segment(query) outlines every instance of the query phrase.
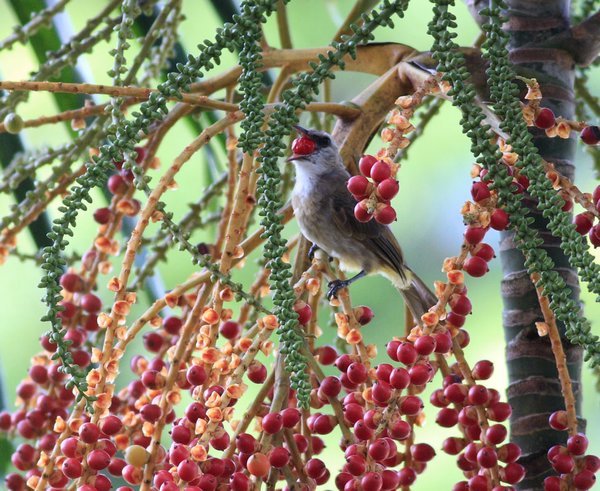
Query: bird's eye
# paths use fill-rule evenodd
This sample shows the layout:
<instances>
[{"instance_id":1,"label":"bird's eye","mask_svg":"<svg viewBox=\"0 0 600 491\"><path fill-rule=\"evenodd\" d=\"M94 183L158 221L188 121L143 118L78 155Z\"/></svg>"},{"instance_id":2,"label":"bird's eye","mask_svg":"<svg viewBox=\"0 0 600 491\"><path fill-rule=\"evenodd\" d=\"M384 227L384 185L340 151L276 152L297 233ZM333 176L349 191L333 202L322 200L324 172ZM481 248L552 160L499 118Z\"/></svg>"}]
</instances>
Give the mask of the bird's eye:
<instances>
[{"instance_id":1,"label":"bird's eye","mask_svg":"<svg viewBox=\"0 0 600 491\"><path fill-rule=\"evenodd\" d=\"M331 143L331 139L327 136L321 136L320 138L319 136L318 142L319 146L325 147L330 145Z\"/></svg>"}]
</instances>

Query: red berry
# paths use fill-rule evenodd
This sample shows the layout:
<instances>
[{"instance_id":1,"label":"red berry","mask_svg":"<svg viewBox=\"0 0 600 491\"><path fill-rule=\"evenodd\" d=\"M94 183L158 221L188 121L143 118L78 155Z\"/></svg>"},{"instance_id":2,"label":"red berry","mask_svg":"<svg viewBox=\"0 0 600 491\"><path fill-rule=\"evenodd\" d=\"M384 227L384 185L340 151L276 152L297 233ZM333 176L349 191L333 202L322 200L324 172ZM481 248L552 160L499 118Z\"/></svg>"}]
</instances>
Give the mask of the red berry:
<instances>
[{"instance_id":1,"label":"red berry","mask_svg":"<svg viewBox=\"0 0 600 491\"><path fill-rule=\"evenodd\" d=\"M234 339L238 337L241 332L241 326L237 322L229 320L222 323L218 330L220 334L227 339Z\"/></svg>"},{"instance_id":2,"label":"red berry","mask_svg":"<svg viewBox=\"0 0 600 491\"><path fill-rule=\"evenodd\" d=\"M338 355L334 347L328 346L322 346L316 349L316 356L320 364L325 365L330 365L334 363Z\"/></svg>"},{"instance_id":3,"label":"red berry","mask_svg":"<svg viewBox=\"0 0 600 491\"><path fill-rule=\"evenodd\" d=\"M81 440L86 443L91 444L97 442L100 435L100 428L96 424L90 423L84 423L79 430L79 435Z\"/></svg>"},{"instance_id":4,"label":"red berry","mask_svg":"<svg viewBox=\"0 0 600 491\"><path fill-rule=\"evenodd\" d=\"M600 142L600 127L596 126L586 126L581 132L580 138L585 144L590 145L598 145Z\"/></svg>"},{"instance_id":5,"label":"red berry","mask_svg":"<svg viewBox=\"0 0 600 491\"><path fill-rule=\"evenodd\" d=\"M256 447L256 442L255 438L251 435L247 433L242 433L237 436L235 441L236 443L236 447L239 452L243 453L250 454L254 452Z\"/></svg>"},{"instance_id":6,"label":"red berry","mask_svg":"<svg viewBox=\"0 0 600 491\"><path fill-rule=\"evenodd\" d=\"M295 304L293 308L298 315L298 322L302 325L307 325L310 320L312 316L312 310L310 306L305 302L299 299Z\"/></svg>"},{"instance_id":7,"label":"red berry","mask_svg":"<svg viewBox=\"0 0 600 491\"><path fill-rule=\"evenodd\" d=\"M487 230L482 227L472 227L470 226L466 228L464 235L465 239L469 244L473 245L477 244L482 241L485 235Z\"/></svg>"},{"instance_id":8,"label":"red berry","mask_svg":"<svg viewBox=\"0 0 600 491\"><path fill-rule=\"evenodd\" d=\"M409 372L411 384L418 386L426 384L430 380L434 373L433 369L429 363L419 363L410 368L408 372Z\"/></svg>"},{"instance_id":9,"label":"red berry","mask_svg":"<svg viewBox=\"0 0 600 491\"><path fill-rule=\"evenodd\" d=\"M390 436L395 439L400 441L404 440L409 437L412 431L409 423L405 421L400 419L393 423L388 429Z\"/></svg>"},{"instance_id":10,"label":"red berry","mask_svg":"<svg viewBox=\"0 0 600 491\"><path fill-rule=\"evenodd\" d=\"M96 449L91 451L87 456L87 462L90 468L96 470L100 470L104 469L109 465L111 458L107 452L103 450Z\"/></svg>"},{"instance_id":11,"label":"red berry","mask_svg":"<svg viewBox=\"0 0 600 491\"><path fill-rule=\"evenodd\" d=\"M477 461L479 465L485 468L489 468L494 467L497 463L497 456L496 452L493 448L489 447L483 447L478 451L477 456Z\"/></svg>"},{"instance_id":12,"label":"red berry","mask_svg":"<svg viewBox=\"0 0 600 491\"><path fill-rule=\"evenodd\" d=\"M415 482L417 476L415 470L410 467L403 467L398 473L399 481L399 485L404 486L409 486Z\"/></svg>"},{"instance_id":13,"label":"red berry","mask_svg":"<svg viewBox=\"0 0 600 491\"><path fill-rule=\"evenodd\" d=\"M151 352L156 353L160 351L163 345L164 339L162 335L157 332L152 331L143 335L143 340L144 346L147 350Z\"/></svg>"},{"instance_id":14,"label":"red berry","mask_svg":"<svg viewBox=\"0 0 600 491\"><path fill-rule=\"evenodd\" d=\"M102 303L99 297L91 293L88 293L83 296L81 300L81 307L87 312L91 313L95 313L99 312L102 307Z\"/></svg>"},{"instance_id":15,"label":"red berry","mask_svg":"<svg viewBox=\"0 0 600 491\"><path fill-rule=\"evenodd\" d=\"M365 491L380 491L382 488L382 478L380 473L372 472L368 472L362 477L361 482L361 488Z\"/></svg>"},{"instance_id":16,"label":"red berry","mask_svg":"<svg viewBox=\"0 0 600 491\"><path fill-rule=\"evenodd\" d=\"M292 143L292 152L296 155L308 155L312 153L316 150L316 143L311 139L305 136L302 136L295 139Z\"/></svg>"},{"instance_id":17,"label":"red berry","mask_svg":"<svg viewBox=\"0 0 600 491\"><path fill-rule=\"evenodd\" d=\"M563 410L559 410L561 411L556 411L551 414L549 420L549 424L552 429L559 431L563 431L567 429L568 422L567 419L567 413Z\"/></svg>"},{"instance_id":18,"label":"red berry","mask_svg":"<svg viewBox=\"0 0 600 491\"><path fill-rule=\"evenodd\" d=\"M457 455L464 449L465 445L465 440L462 438L454 437L450 437L445 439L442 445L444 452L450 455Z\"/></svg>"},{"instance_id":19,"label":"red berry","mask_svg":"<svg viewBox=\"0 0 600 491\"><path fill-rule=\"evenodd\" d=\"M374 215L375 220L380 223L384 225L388 225L395 221L397 216L395 210L392 206L384 204L379 204L376 209Z\"/></svg>"},{"instance_id":20,"label":"red berry","mask_svg":"<svg viewBox=\"0 0 600 491\"><path fill-rule=\"evenodd\" d=\"M572 456L567 454L558 454L551 462L554 469L558 472L562 474L567 474L571 472L574 468L575 462Z\"/></svg>"},{"instance_id":21,"label":"red berry","mask_svg":"<svg viewBox=\"0 0 600 491\"><path fill-rule=\"evenodd\" d=\"M372 388L372 396L374 401L379 404L384 404L388 402L391 397L392 393L392 388L389 383L382 381L376 381Z\"/></svg>"},{"instance_id":22,"label":"red berry","mask_svg":"<svg viewBox=\"0 0 600 491\"><path fill-rule=\"evenodd\" d=\"M109 177L107 184L109 191L115 195L122 195L126 193L129 187L129 186L125 179L119 174L114 174Z\"/></svg>"},{"instance_id":23,"label":"red berry","mask_svg":"<svg viewBox=\"0 0 600 491\"><path fill-rule=\"evenodd\" d=\"M372 167L370 171L370 176L375 182L379 183L391 177L391 169L389 165L385 162L380 160L375 163Z\"/></svg>"},{"instance_id":24,"label":"red berry","mask_svg":"<svg viewBox=\"0 0 600 491\"><path fill-rule=\"evenodd\" d=\"M596 456L592 455L588 455L584 457L584 462L585 468L589 470L594 473L598 472L599 469L600 471L600 459Z\"/></svg>"},{"instance_id":25,"label":"red berry","mask_svg":"<svg viewBox=\"0 0 600 491\"><path fill-rule=\"evenodd\" d=\"M366 463L365 458L361 455L351 455L346 458L346 470L354 476L359 476L365 473L366 467Z\"/></svg>"},{"instance_id":26,"label":"red berry","mask_svg":"<svg viewBox=\"0 0 600 491\"><path fill-rule=\"evenodd\" d=\"M479 380L486 380L490 378L493 373L494 367L493 363L488 360L481 360L476 363L473 368L472 371L474 379Z\"/></svg>"},{"instance_id":27,"label":"red berry","mask_svg":"<svg viewBox=\"0 0 600 491\"><path fill-rule=\"evenodd\" d=\"M100 224L102 225L107 224L110 220L112 216L112 212L111 212L110 208L105 207L103 208L96 209L93 215L95 221Z\"/></svg>"},{"instance_id":28,"label":"red berry","mask_svg":"<svg viewBox=\"0 0 600 491\"><path fill-rule=\"evenodd\" d=\"M459 315L465 316L471 313L472 309L472 305L469 299L466 295L453 294L449 300L449 304L453 312Z\"/></svg>"},{"instance_id":29,"label":"red berry","mask_svg":"<svg viewBox=\"0 0 600 491\"><path fill-rule=\"evenodd\" d=\"M495 256L495 252L493 248L489 244L483 243L478 243L471 252L472 255L483 259L487 262L491 261Z\"/></svg>"},{"instance_id":30,"label":"red berry","mask_svg":"<svg viewBox=\"0 0 600 491\"><path fill-rule=\"evenodd\" d=\"M579 434L572 436L568 439L567 444L567 448L571 454L579 456L584 454L587 449L589 442L588 438L582 434Z\"/></svg>"},{"instance_id":31,"label":"red berry","mask_svg":"<svg viewBox=\"0 0 600 491\"><path fill-rule=\"evenodd\" d=\"M503 481L509 484L516 484L523 480L525 476L525 470L523 466L519 464L515 463L510 463L505 467L500 469L501 476Z\"/></svg>"},{"instance_id":32,"label":"red berry","mask_svg":"<svg viewBox=\"0 0 600 491\"><path fill-rule=\"evenodd\" d=\"M435 352L443 354L449 352L452 345L452 340L451 336L447 333L437 333L435 335L436 345Z\"/></svg>"},{"instance_id":33,"label":"red berry","mask_svg":"<svg viewBox=\"0 0 600 491\"><path fill-rule=\"evenodd\" d=\"M355 437L359 440L363 440L365 441L370 439L373 434L373 430L367 426L363 420L358 420L353 426Z\"/></svg>"},{"instance_id":34,"label":"red berry","mask_svg":"<svg viewBox=\"0 0 600 491\"><path fill-rule=\"evenodd\" d=\"M591 489L594 485L596 481L596 476L590 471L585 469L575 475L573 479L573 484L577 490L586 490Z\"/></svg>"},{"instance_id":35,"label":"red berry","mask_svg":"<svg viewBox=\"0 0 600 491\"><path fill-rule=\"evenodd\" d=\"M488 402L489 398L489 394L487 388L481 385L473 385L469 390L468 395L468 399L470 404L477 405L483 405Z\"/></svg>"},{"instance_id":36,"label":"red berry","mask_svg":"<svg viewBox=\"0 0 600 491\"><path fill-rule=\"evenodd\" d=\"M487 263L484 259L476 256L472 256L466 260L463 266L464 270L470 275L474 277L480 277L487 273L489 270Z\"/></svg>"},{"instance_id":37,"label":"red berry","mask_svg":"<svg viewBox=\"0 0 600 491\"><path fill-rule=\"evenodd\" d=\"M400 362L406 365L412 365L416 360L418 355L413 345L407 342L403 342L398 346L397 353L397 357Z\"/></svg>"},{"instance_id":38,"label":"red berry","mask_svg":"<svg viewBox=\"0 0 600 491\"><path fill-rule=\"evenodd\" d=\"M515 462L519 459L521 455L521 451L519 446L514 443L507 443L498 449L498 458L503 462L508 463Z\"/></svg>"},{"instance_id":39,"label":"red berry","mask_svg":"<svg viewBox=\"0 0 600 491\"><path fill-rule=\"evenodd\" d=\"M312 458L306 462L305 470L307 475L311 478L316 479L320 477L325 473L327 469L324 462L317 458Z\"/></svg>"},{"instance_id":40,"label":"red berry","mask_svg":"<svg viewBox=\"0 0 600 491\"><path fill-rule=\"evenodd\" d=\"M70 479L78 479L82 474L83 469L81 463L78 459L72 458L67 458L63 463L61 468L64 475Z\"/></svg>"},{"instance_id":41,"label":"red berry","mask_svg":"<svg viewBox=\"0 0 600 491\"><path fill-rule=\"evenodd\" d=\"M84 287L83 279L78 275L74 273L64 273L60 279L60 283L61 287L70 292L73 293L82 291Z\"/></svg>"},{"instance_id":42,"label":"red berry","mask_svg":"<svg viewBox=\"0 0 600 491\"><path fill-rule=\"evenodd\" d=\"M589 233L589 237L590 241L594 247L595 248L600 247L600 224L597 224L591 229Z\"/></svg>"},{"instance_id":43,"label":"red berry","mask_svg":"<svg viewBox=\"0 0 600 491\"><path fill-rule=\"evenodd\" d=\"M377 189L377 194L382 200L387 201L391 200L395 197L399 190L399 186L398 181L392 178L387 178L378 184Z\"/></svg>"},{"instance_id":44,"label":"red berry","mask_svg":"<svg viewBox=\"0 0 600 491\"><path fill-rule=\"evenodd\" d=\"M371 170L374 165L377 161L375 157L371 155L364 155L359 161L359 169L362 174L367 177L371 177Z\"/></svg>"},{"instance_id":45,"label":"red berry","mask_svg":"<svg viewBox=\"0 0 600 491\"><path fill-rule=\"evenodd\" d=\"M587 234L593 226L593 216L588 211L583 213L579 214L574 217L574 223L576 231L580 234L583 235Z\"/></svg>"},{"instance_id":46,"label":"red berry","mask_svg":"<svg viewBox=\"0 0 600 491\"><path fill-rule=\"evenodd\" d=\"M428 462L434 458L436 454L435 450L428 444L424 443L412 444L409 451L414 459L419 462Z\"/></svg>"},{"instance_id":47,"label":"red berry","mask_svg":"<svg viewBox=\"0 0 600 491\"><path fill-rule=\"evenodd\" d=\"M265 432L269 434L274 434L278 432L282 429L283 425L282 417L279 412L273 412L275 413L270 413L265 416L262 420L262 426Z\"/></svg>"},{"instance_id":48,"label":"red berry","mask_svg":"<svg viewBox=\"0 0 600 491\"><path fill-rule=\"evenodd\" d=\"M184 481L188 482L192 481L197 478L199 471L198 465L194 462L190 460L183 460L177 467L177 473L180 479Z\"/></svg>"},{"instance_id":49,"label":"red berry","mask_svg":"<svg viewBox=\"0 0 600 491\"><path fill-rule=\"evenodd\" d=\"M282 423L285 428L292 428L298 424L301 418L301 415L299 410L295 408L287 408L281 411Z\"/></svg>"},{"instance_id":50,"label":"red berry","mask_svg":"<svg viewBox=\"0 0 600 491\"><path fill-rule=\"evenodd\" d=\"M400 367L396 368L390 373L389 382L392 387L396 389L403 389L408 387L411 381L411 377L406 369Z\"/></svg>"},{"instance_id":51,"label":"red berry","mask_svg":"<svg viewBox=\"0 0 600 491\"><path fill-rule=\"evenodd\" d=\"M441 408L436 417L436 423L443 427L448 428L452 427L457 424L458 420L458 411L454 408Z\"/></svg>"},{"instance_id":52,"label":"red berry","mask_svg":"<svg viewBox=\"0 0 600 491\"><path fill-rule=\"evenodd\" d=\"M364 383L367 379L368 371L365 365L359 362L354 362L347 367L346 373L348 378L351 382L355 384L359 384Z\"/></svg>"},{"instance_id":53,"label":"red berry","mask_svg":"<svg viewBox=\"0 0 600 491\"><path fill-rule=\"evenodd\" d=\"M356 219L360 222L365 223L369 221L373 218L373 215L368 212L368 201L369 200L365 199L356 204L354 210L354 214Z\"/></svg>"},{"instance_id":54,"label":"red berry","mask_svg":"<svg viewBox=\"0 0 600 491\"><path fill-rule=\"evenodd\" d=\"M483 201L491 197L491 193L487 184L480 181L478 181L473 183L471 190L471 194L474 201L479 202Z\"/></svg>"},{"instance_id":55,"label":"red berry","mask_svg":"<svg viewBox=\"0 0 600 491\"><path fill-rule=\"evenodd\" d=\"M561 489L563 489L561 485L561 478L557 476L551 476L544 479L544 491L561 491Z\"/></svg>"},{"instance_id":56,"label":"red berry","mask_svg":"<svg viewBox=\"0 0 600 491\"><path fill-rule=\"evenodd\" d=\"M505 230L508 225L509 221L509 216L507 212L502 209L495 209L492 213L490 217L490 227L496 230L500 231Z\"/></svg>"},{"instance_id":57,"label":"red berry","mask_svg":"<svg viewBox=\"0 0 600 491\"><path fill-rule=\"evenodd\" d=\"M506 439L507 435L507 431L506 427L500 424L496 424L489 426L485 433L486 437L486 441L490 444L497 445Z\"/></svg>"},{"instance_id":58,"label":"red berry","mask_svg":"<svg viewBox=\"0 0 600 491\"><path fill-rule=\"evenodd\" d=\"M455 313L456 312L452 311L447 314L446 319L448 323L455 327L462 327L464 324L466 319L465 316L460 315Z\"/></svg>"},{"instance_id":59,"label":"red berry","mask_svg":"<svg viewBox=\"0 0 600 491\"><path fill-rule=\"evenodd\" d=\"M186 371L186 378L188 382L194 386L200 386L205 382L207 378L207 374L205 368L201 365L193 365Z\"/></svg>"},{"instance_id":60,"label":"red berry","mask_svg":"<svg viewBox=\"0 0 600 491\"><path fill-rule=\"evenodd\" d=\"M417 396L406 396L402 401L400 405L400 409L402 413L411 416L413 416L419 413L423 407L422 400Z\"/></svg>"},{"instance_id":61,"label":"red berry","mask_svg":"<svg viewBox=\"0 0 600 491\"><path fill-rule=\"evenodd\" d=\"M271 466L276 468L280 468L285 467L288 463L290 459L290 455L289 451L285 448L281 447L276 447L271 450L268 455Z\"/></svg>"},{"instance_id":62,"label":"red berry","mask_svg":"<svg viewBox=\"0 0 600 491\"><path fill-rule=\"evenodd\" d=\"M358 322L362 325L368 324L374 317L374 312L369 307L365 306L359 306L354 309L354 313Z\"/></svg>"},{"instance_id":63,"label":"red berry","mask_svg":"<svg viewBox=\"0 0 600 491\"><path fill-rule=\"evenodd\" d=\"M416 339L414 343L414 347L417 353L422 356L427 356L434 352L436 346L436 342L434 337L429 335L423 335Z\"/></svg>"},{"instance_id":64,"label":"red berry","mask_svg":"<svg viewBox=\"0 0 600 491\"><path fill-rule=\"evenodd\" d=\"M487 408L488 416L491 420L500 422L506 420L512 414L512 410L509 404L504 402L498 402L493 404L492 404Z\"/></svg>"},{"instance_id":65,"label":"red berry","mask_svg":"<svg viewBox=\"0 0 600 491\"><path fill-rule=\"evenodd\" d=\"M534 121L535 126L541 129L548 129L553 127L556 123L556 119L554 114L552 110L544 107L540 109Z\"/></svg>"},{"instance_id":66,"label":"red berry","mask_svg":"<svg viewBox=\"0 0 600 491\"><path fill-rule=\"evenodd\" d=\"M354 195L357 199L361 199L369 194L370 183L366 177L361 175L356 175L349 178L347 182L347 188L350 193Z\"/></svg>"},{"instance_id":67,"label":"red berry","mask_svg":"<svg viewBox=\"0 0 600 491\"><path fill-rule=\"evenodd\" d=\"M268 375L266 367L261 363L255 360L250 364L250 366L247 373L248 377L252 382L257 384L261 384L265 381Z\"/></svg>"}]
</instances>

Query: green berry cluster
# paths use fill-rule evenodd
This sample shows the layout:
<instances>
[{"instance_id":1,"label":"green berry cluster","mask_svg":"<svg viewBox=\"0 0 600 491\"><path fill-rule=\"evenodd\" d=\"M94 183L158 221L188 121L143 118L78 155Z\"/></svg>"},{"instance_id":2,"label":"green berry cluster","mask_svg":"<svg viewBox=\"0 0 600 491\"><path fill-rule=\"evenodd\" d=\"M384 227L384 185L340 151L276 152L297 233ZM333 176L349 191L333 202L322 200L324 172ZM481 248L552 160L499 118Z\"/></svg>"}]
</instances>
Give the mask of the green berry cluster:
<instances>
[{"instance_id":1,"label":"green berry cluster","mask_svg":"<svg viewBox=\"0 0 600 491\"><path fill-rule=\"evenodd\" d=\"M453 98L453 104L461 109L463 116L461 121L464 131L471 140L471 150L481 165L489 171L488 175L493 189L497 190L500 204L510 214L510 227L514 231L517 245L526 258L525 264L530 274L539 272L541 286L545 295L549 297L551 307L557 318L567 325L566 335L571 342L582 345L586 351L586 360L590 360L593 366L600 364L600 346L597 336L591 335L589 321L583 317L580 309L570 297L570 291L564 280L554 269L554 263L545 250L539 248L543 241L535 229L531 228L533 221L512 186L512 178L508 173L508 168L501 163L502 152L492 143L494 136L489 125L484 124L485 117L482 111L475 103L475 89L468 80L469 76L464 59L453 39L457 35L447 29L456 27L455 17L447 8L455 4L453 0L431 0L434 4L434 18L428 29L434 40L432 49L434 58L439 62L438 69L453 87L449 93ZM585 250L580 237L572 239L569 229L573 227L567 222L568 216L561 209L563 202L549 186L539 155L531 142L531 138L523 120L516 85L511 81L514 77L508 56L507 39L501 28L502 22L499 7L495 6L481 13L490 17L490 23L485 27L489 37L484 46L490 65L488 73L490 89L495 111L503 119L502 127L510 136L509 142L520 157L524 174L530 179L530 192L540 200L539 207L550 221L550 227L554 234L567 235L567 241L563 240L563 248L578 255L579 262ZM585 279L594 268L581 272Z\"/></svg>"}]
</instances>

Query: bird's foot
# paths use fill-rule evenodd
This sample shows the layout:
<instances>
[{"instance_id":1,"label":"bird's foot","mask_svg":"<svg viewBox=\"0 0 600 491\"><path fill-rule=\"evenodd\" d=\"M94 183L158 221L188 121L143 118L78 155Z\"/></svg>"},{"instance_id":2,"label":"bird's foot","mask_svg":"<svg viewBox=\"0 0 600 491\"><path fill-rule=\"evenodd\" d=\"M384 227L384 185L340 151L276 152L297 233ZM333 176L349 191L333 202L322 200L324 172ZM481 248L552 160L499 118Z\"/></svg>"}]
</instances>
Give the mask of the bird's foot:
<instances>
[{"instance_id":1,"label":"bird's foot","mask_svg":"<svg viewBox=\"0 0 600 491\"><path fill-rule=\"evenodd\" d=\"M315 244L312 244L308 252L308 257L311 262L314 258L314 256L318 248L319 247Z\"/></svg>"},{"instance_id":2,"label":"bird's foot","mask_svg":"<svg viewBox=\"0 0 600 491\"><path fill-rule=\"evenodd\" d=\"M347 287L351 283L347 280L341 280L337 279L332 281L328 283L329 291L328 289L327 296L328 300L331 300L333 298L337 298L337 294L339 290Z\"/></svg>"}]
</instances>

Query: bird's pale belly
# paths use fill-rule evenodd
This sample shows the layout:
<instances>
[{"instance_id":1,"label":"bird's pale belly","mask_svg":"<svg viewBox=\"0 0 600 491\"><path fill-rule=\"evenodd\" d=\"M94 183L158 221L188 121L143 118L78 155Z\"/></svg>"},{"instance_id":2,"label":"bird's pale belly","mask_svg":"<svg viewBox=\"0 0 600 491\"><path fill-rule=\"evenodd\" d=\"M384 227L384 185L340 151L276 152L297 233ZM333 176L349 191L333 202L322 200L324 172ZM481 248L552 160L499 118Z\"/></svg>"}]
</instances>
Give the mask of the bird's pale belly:
<instances>
[{"instance_id":1,"label":"bird's pale belly","mask_svg":"<svg viewBox=\"0 0 600 491\"><path fill-rule=\"evenodd\" d=\"M339 260L341 268L348 271L356 271L365 270L369 272L373 263L372 254L363 244L345 236L341 236L338 229L332 224L328 226L327 221L332 219L328 216L329 210L319 210L309 204L311 200L302 200L301 206L297 206L300 197L295 195L292 199L298 224L304 236L330 256Z\"/></svg>"}]
</instances>

